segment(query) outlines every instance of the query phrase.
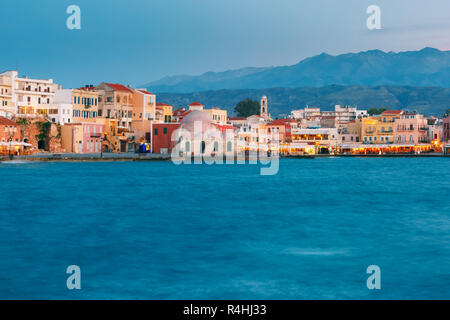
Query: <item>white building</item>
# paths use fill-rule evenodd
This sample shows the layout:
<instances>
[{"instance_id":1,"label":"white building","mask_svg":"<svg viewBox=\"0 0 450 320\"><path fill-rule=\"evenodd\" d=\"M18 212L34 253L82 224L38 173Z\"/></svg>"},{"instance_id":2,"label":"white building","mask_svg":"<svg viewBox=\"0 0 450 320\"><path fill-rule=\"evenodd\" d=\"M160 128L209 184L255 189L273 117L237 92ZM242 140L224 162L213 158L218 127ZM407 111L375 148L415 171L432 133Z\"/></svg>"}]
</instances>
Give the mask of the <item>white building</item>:
<instances>
[{"instance_id":1,"label":"white building","mask_svg":"<svg viewBox=\"0 0 450 320\"><path fill-rule=\"evenodd\" d=\"M59 89L55 92L54 101L54 105L57 112L56 114L51 114L52 122L58 123L62 125L70 123L73 123L72 119L73 113L73 89Z\"/></svg>"},{"instance_id":2,"label":"white building","mask_svg":"<svg viewBox=\"0 0 450 320\"><path fill-rule=\"evenodd\" d=\"M17 71L7 71L0 74L0 77L5 81L10 81L9 85L11 86L11 102L15 108L14 113L15 116L24 117L46 117L53 112L55 112L53 104L53 98L56 92L57 86L52 79L31 79L27 77L19 77Z\"/></svg>"},{"instance_id":3,"label":"white building","mask_svg":"<svg viewBox=\"0 0 450 320\"><path fill-rule=\"evenodd\" d=\"M302 119L309 119L321 115L321 111L320 108L315 108L305 107L304 109L300 109L291 111L291 115L293 119L297 120Z\"/></svg>"}]
</instances>

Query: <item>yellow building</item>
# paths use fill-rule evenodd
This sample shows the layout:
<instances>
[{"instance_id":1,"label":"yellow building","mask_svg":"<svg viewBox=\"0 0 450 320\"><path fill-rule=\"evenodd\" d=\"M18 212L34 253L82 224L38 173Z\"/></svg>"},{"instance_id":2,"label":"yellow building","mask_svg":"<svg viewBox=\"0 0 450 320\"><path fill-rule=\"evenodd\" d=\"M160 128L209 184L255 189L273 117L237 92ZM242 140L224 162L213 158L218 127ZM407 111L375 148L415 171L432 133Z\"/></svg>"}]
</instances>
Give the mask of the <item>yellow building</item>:
<instances>
[{"instance_id":1,"label":"yellow building","mask_svg":"<svg viewBox=\"0 0 450 320\"><path fill-rule=\"evenodd\" d=\"M94 87L85 87L78 89L74 89L72 94L73 106L73 115L72 120L74 123L81 122L95 122L98 115L98 93L92 89Z\"/></svg>"},{"instance_id":2,"label":"yellow building","mask_svg":"<svg viewBox=\"0 0 450 320\"><path fill-rule=\"evenodd\" d=\"M172 122L173 108L172 106L164 103L156 103L156 122L159 123L168 123Z\"/></svg>"},{"instance_id":3,"label":"yellow building","mask_svg":"<svg viewBox=\"0 0 450 320\"><path fill-rule=\"evenodd\" d=\"M394 128L395 120L400 118L404 111L398 110L389 110L382 113L381 115L364 118L361 119L361 141L366 144L390 144L394 143Z\"/></svg>"},{"instance_id":4,"label":"yellow building","mask_svg":"<svg viewBox=\"0 0 450 320\"><path fill-rule=\"evenodd\" d=\"M104 118L97 118L96 123L104 125L103 143L102 147L104 151L109 152L116 152L120 151L120 144L118 141L120 137L118 127L118 119Z\"/></svg>"},{"instance_id":5,"label":"yellow building","mask_svg":"<svg viewBox=\"0 0 450 320\"><path fill-rule=\"evenodd\" d=\"M219 108L214 108L210 109L204 109L203 111L209 114L214 123L219 124L226 124L227 122L227 111Z\"/></svg>"}]
</instances>

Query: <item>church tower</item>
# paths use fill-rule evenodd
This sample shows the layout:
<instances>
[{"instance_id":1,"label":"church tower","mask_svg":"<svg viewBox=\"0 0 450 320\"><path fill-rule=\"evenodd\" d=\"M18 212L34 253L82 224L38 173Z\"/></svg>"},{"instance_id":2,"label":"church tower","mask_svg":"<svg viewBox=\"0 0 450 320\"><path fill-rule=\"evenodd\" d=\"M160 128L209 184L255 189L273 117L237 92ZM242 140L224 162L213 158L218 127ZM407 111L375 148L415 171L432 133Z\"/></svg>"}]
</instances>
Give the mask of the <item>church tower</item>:
<instances>
[{"instance_id":1,"label":"church tower","mask_svg":"<svg viewBox=\"0 0 450 320\"><path fill-rule=\"evenodd\" d=\"M268 108L267 102L267 98L268 97L264 96L261 98L260 105L260 116L267 120L269 119Z\"/></svg>"}]
</instances>

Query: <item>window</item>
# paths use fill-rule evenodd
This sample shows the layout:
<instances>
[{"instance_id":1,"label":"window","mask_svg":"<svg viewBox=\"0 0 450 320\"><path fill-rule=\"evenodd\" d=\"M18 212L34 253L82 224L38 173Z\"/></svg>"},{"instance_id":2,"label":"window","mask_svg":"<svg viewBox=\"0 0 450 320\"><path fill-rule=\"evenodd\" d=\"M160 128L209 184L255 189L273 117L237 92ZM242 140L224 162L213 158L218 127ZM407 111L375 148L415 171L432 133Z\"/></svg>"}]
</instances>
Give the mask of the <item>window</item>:
<instances>
[{"instance_id":1,"label":"window","mask_svg":"<svg viewBox=\"0 0 450 320\"><path fill-rule=\"evenodd\" d=\"M158 130L156 127L154 130L154 134L155 136L158 135Z\"/></svg>"},{"instance_id":2,"label":"window","mask_svg":"<svg viewBox=\"0 0 450 320\"><path fill-rule=\"evenodd\" d=\"M206 145L205 141L201 141L201 146L200 144L201 150L202 155L205 151Z\"/></svg>"},{"instance_id":3,"label":"window","mask_svg":"<svg viewBox=\"0 0 450 320\"><path fill-rule=\"evenodd\" d=\"M165 126L163 129L163 134L167 134L167 129Z\"/></svg>"}]
</instances>

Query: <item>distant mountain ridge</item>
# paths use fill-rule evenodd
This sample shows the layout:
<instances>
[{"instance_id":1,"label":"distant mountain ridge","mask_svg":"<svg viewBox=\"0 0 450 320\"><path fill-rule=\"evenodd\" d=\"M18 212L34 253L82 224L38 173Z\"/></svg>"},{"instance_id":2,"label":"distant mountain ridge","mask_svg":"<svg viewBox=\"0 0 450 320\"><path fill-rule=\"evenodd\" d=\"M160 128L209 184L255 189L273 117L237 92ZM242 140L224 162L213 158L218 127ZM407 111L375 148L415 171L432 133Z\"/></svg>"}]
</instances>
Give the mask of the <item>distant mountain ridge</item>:
<instances>
[{"instance_id":1,"label":"distant mountain ridge","mask_svg":"<svg viewBox=\"0 0 450 320\"><path fill-rule=\"evenodd\" d=\"M321 87L333 85L352 86L390 86L437 87L450 88L450 52L427 47L419 51L393 52L384 52L380 50L373 50L356 53L350 53L333 56L325 53L305 59L294 65L290 66L247 68L222 72L208 72L198 76L174 76L166 77L143 86L156 93L184 93L213 90L230 89L258 89L282 87L287 88L312 87Z\"/></svg>"},{"instance_id":2,"label":"distant mountain ridge","mask_svg":"<svg viewBox=\"0 0 450 320\"><path fill-rule=\"evenodd\" d=\"M283 88L226 90L205 91L190 93L160 93L157 97L158 101L170 104L175 108L180 107L185 107L194 101L199 101L208 108L219 107L227 110L229 115L233 115L235 106L239 101L249 98L258 100L265 94L268 98L269 112L275 117L282 117L290 114L290 110L302 108L306 106L319 107L325 110L332 110L335 104L356 106L360 109L368 109L372 107L385 107L389 109L401 109L419 112L428 115L441 116L450 106L450 88L428 87L391 86L343 86L333 85L317 88L312 87L294 88Z\"/></svg>"}]
</instances>

